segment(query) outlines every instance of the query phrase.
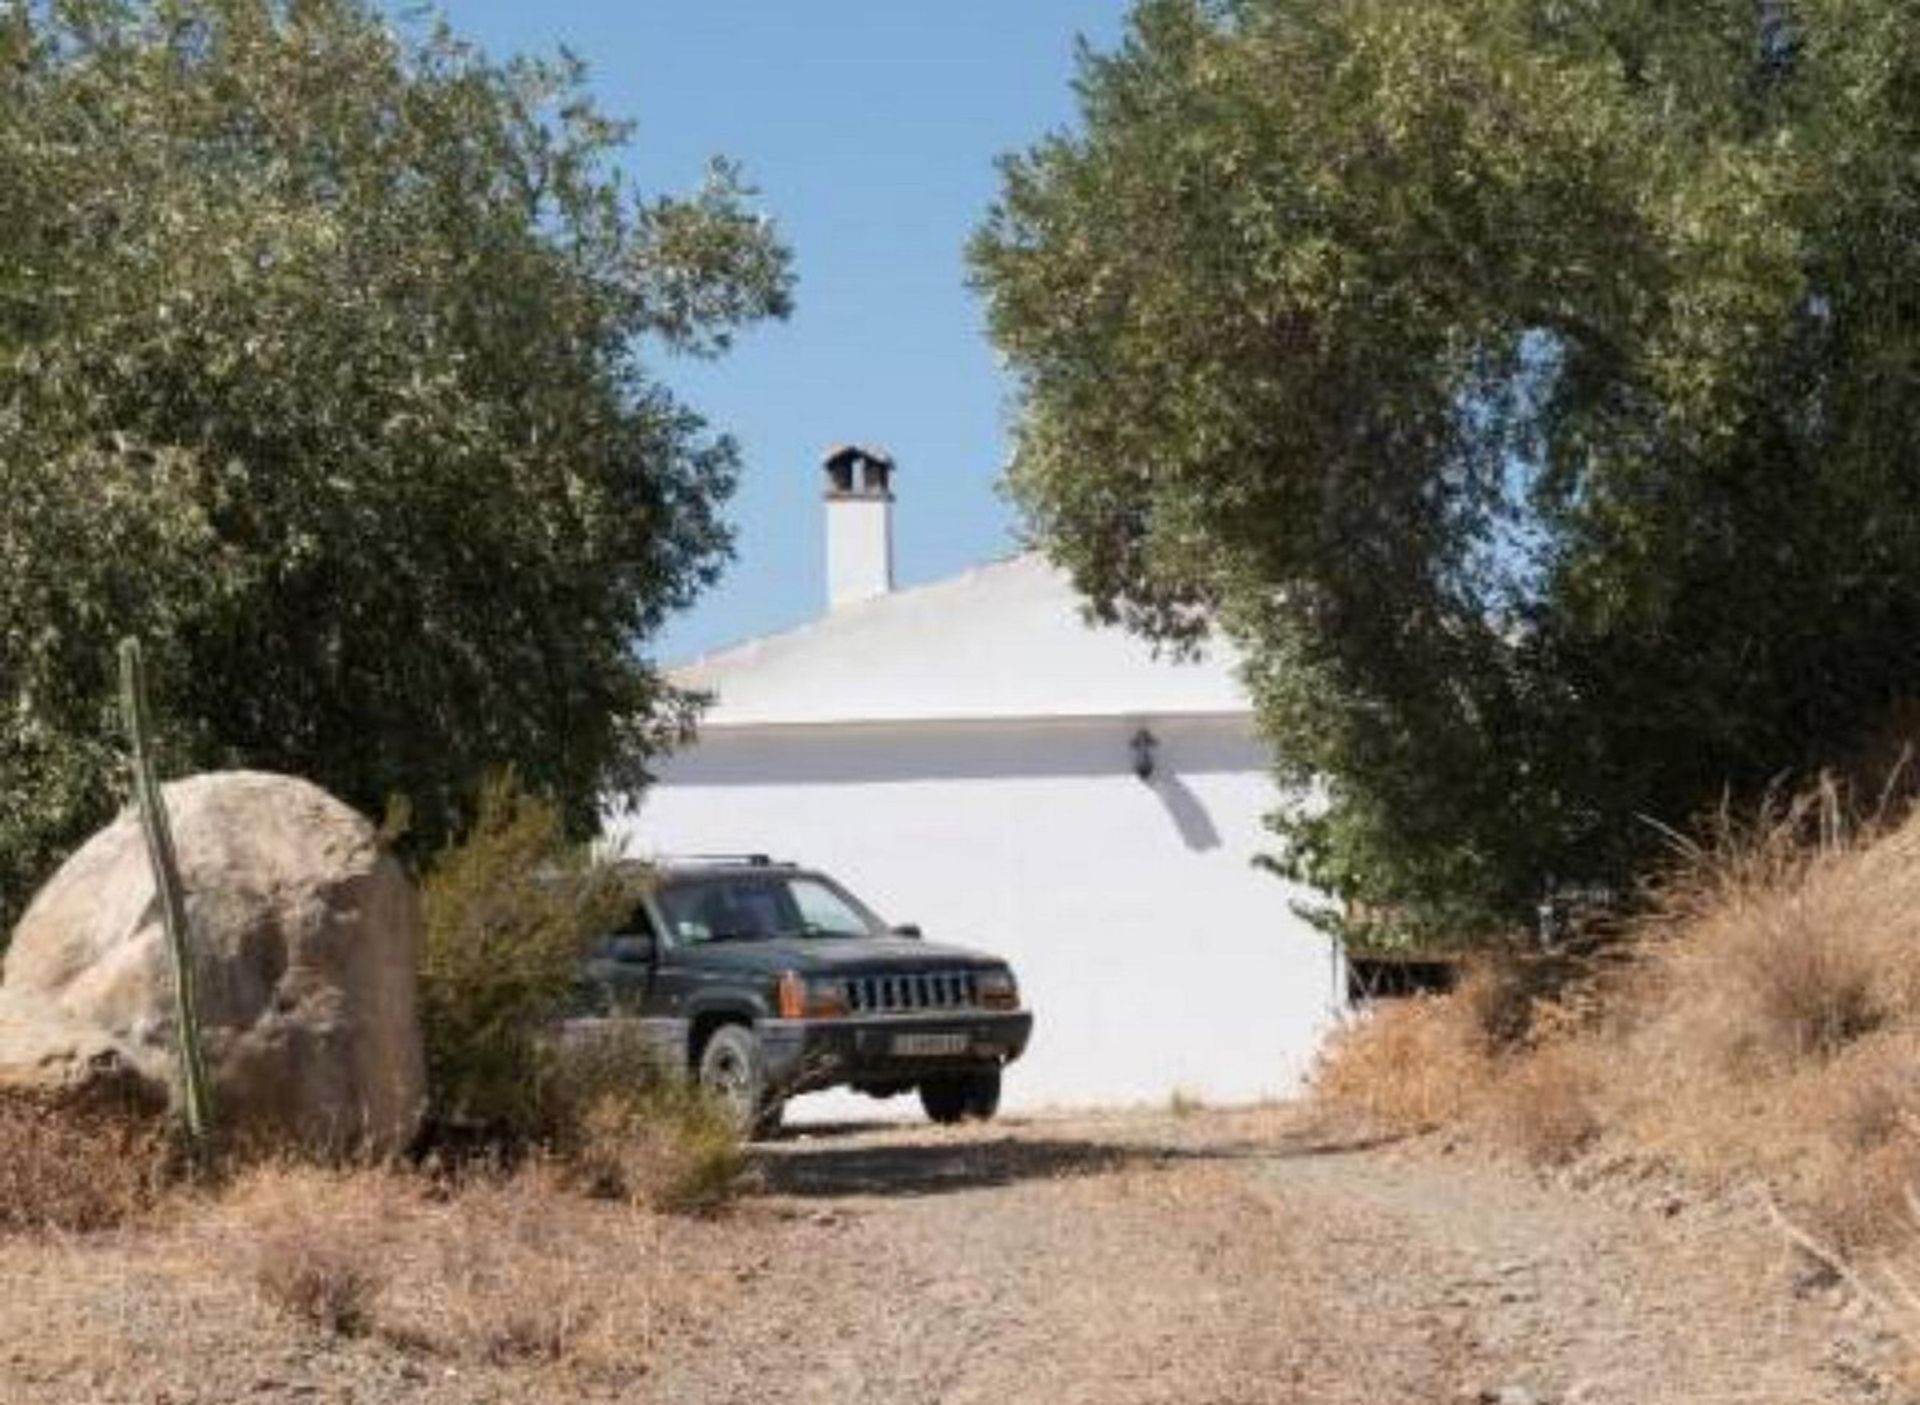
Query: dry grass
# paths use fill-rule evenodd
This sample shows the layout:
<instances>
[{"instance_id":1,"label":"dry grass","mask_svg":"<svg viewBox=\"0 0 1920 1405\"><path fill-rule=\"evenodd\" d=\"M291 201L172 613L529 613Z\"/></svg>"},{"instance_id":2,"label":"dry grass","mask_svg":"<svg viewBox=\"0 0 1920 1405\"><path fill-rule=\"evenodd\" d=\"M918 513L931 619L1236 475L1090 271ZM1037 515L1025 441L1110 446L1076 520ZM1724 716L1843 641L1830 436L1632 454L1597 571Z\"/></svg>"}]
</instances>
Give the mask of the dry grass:
<instances>
[{"instance_id":1,"label":"dry grass","mask_svg":"<svg viewBox=\"0 0 1920 1405\"><path fill-rule=\"evenodd\" d=\"M1555 1044L1515 1059L1486 1088L1484 1118L1504 1143L1515 1147L1530 1161L1539 1165L1562 1165L1572 1161L1598 1139L1603 1127L1597 1099L1603 1076L1582 1049Z\"/></svg>"},{"instance_id":2,"label":"dry grass","mask_svg":"<svg viewBox=\"0 0 1920 1405\"><path fill-rule=\"evenodd\" d=\"M341 1235L339 1228L301 1210L289 1223L261 1227L253 1239L253 1283L266 1301L289 1316L334 1335L362 1336L373 1324L375 1300L385 1283L385 1272L360 1235Z\"/></svg>"},{"instance_id":3,"label":"dry grass","mask_svg":"<svg viewBox=\"0 0 1920 1405\"><path fill-rule=\"evenodd\" d=\"M1456 996L1420 996L1371 1011L1334 1033L1315 1070L1312 1086L1319 1101L1384 1131L1402 1133L1423 1131L1457 1120L1465 1114L1480 1091L1492 1064L1485 1040L1467 1005Z\"/></svg>"},{"instance_id":4,"label":"dry grass","mask_svg":"<svg viewBox=\"0 0 1920 1405\"><path fill-rule=\"evenodd\" d=\"M1760 1173L1796 1192L1816 1219L1830 1206L1835 1220L1861 1225L1850 1177L1863 1188L1886 1172L1920 1102L1920 854L1920 820L1883 834L1842 825L1829 792L1737 834L1727 828L1668 889L1627 1009L1608 1039L1612 1114L1635 1143L1656 1147L1709 1174Z\"/></svg>"},{"instance_id":5,"label":"dry grass","mask_svg":"<svg viewBox=\"0 0 1920 1405\"><path fill-rule=\"evenodd\" d=\"M745 1148L726 1114L703 1089L663 1064L657 1049L631 1021L617 1021L580 1030L547 1051L543 1063L544 1089L541 1100L548 1111L550 1145L563 1181L591 1196L622 1199L661 1210L707 1214L729 1203L744 1183L747 1167Z\"/></svg>"},{"instance_id":6,"label":"dry grass","mask_svg":"<svg viewBox=\"0 0 1920 1405\"><path fill-rule=\"evenodd\" d=\"M533 1163L511 1174L473 1178L457 1187L438 1186L414 1175L374 1169L331 1171L299 1166L258 1167L204 1205L188 1237L209 1259L207 1271L248 1281L267 1306L328 1334L372 1337L419 1354L488 1366L537 1365L620 1373L643 1371L657 1339L652 1331L659 1237L656 1220L644 1209L582 1200L549 1163Z\"/></svg>"},{"instance_id":7,"label":"dry grass","mask_svg":"<svg viewBox=\"0 0 1920 1405\"><path fill-rule=\"evenodd\" d=\"M622 1199L664 1211L707 1214L731 1202L745 1178L747 1163L743 1145L724 1113L691 1087L657 1089L644 1098L606 1097L587 1108L558 1168L564 1182L593 1196Z\"/></svg>"},{"instance_id":8,"label":"dry grass","mask_svg":"<svg viewBox=\"0 0 1920 1405\"><path fill-rule=\"evenodd\" d=\"M388 1281L386 1233L410 1198L402 1177L379 1170L335 1171L288 1164L261 1164L240 1172L234 1181L210 1194L211 1217L218 1227L228 1269L251 1284L265 1302L287 1316L331 1334L359 1336L373 1329L378 1300Z\"/></svg>"},{"instance_id":9,"label":"dry grass","mask_svg":"<svg viewBox=\"0 0 1920 1405\"><path fill-rule=\"evenodd\" d=\"M1710 1182L1762 1181L1782 1205L1784 1219L1852 1264L1872 1263L1895 1283L1920 1282L1920 816L1897 826L1849 822L1837 790L1828 784L1790 804L1769 805L1744 825L1723 816L1658 885L1652 914L1637 929L1634 960L1624 976L1577 992L1599 1010L1554 1004L1553 993L1481 976L1453 995L1380 1011L1336 1039L1316 1081L1320 1098L1404 1131L1458 1122L1540 1164L1564 1164L1599 1142L1671 1162ZM1920 1292L1910 1303L1920 1337Z\"/></svg>"},{"instance_id":10,"label":"dry grass","mask_svg":"<svg viewBox=\"0 0 1920 1405\"><path fill-rule=\"evenodd\" d=\"M0 1098L0 1233L52 1229L84 1232L114 1227L147 1213L159 1199L169 1174L168 1145L160 1122L135 1110L61 1107L43 1100L13 1095Z\"/></svg>"}]
</instances>

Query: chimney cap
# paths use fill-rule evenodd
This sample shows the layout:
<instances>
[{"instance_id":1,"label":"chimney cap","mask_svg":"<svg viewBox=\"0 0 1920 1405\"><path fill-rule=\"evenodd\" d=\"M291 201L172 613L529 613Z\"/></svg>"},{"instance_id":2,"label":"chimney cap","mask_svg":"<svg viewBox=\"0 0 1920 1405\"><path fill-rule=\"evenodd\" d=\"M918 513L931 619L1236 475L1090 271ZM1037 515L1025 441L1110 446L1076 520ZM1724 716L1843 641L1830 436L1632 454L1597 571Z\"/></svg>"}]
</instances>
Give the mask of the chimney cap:
<instances>
[{"instance_id":1,"label":"chimney cap","mask_svg":"<svg viewBox=\"0 0 1920 1405\"><path fill-rule=\"evenodd\" d=\"M841 444L830 449L821 462L827 478L827 497L891 498L891 478L896 466L893 458L881 449L852 444Z\"/></svg>"}]
</instances>

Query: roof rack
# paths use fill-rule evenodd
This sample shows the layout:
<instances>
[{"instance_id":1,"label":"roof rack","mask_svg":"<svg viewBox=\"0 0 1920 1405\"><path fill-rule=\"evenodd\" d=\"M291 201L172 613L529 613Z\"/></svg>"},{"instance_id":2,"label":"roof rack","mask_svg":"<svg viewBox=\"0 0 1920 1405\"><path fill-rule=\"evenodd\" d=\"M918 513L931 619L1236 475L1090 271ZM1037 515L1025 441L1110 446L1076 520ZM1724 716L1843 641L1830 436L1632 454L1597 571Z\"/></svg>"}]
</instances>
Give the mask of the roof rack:
<instances>
[{"instance_id":1,"label":"roof rack","mask_svg":"<svg viewBox=\"0 0 1920 1405\"><path fill-rule=\"evenodd\" d=\"M650 862L661 865L683 864L696 865L766 867L791 867L787 862L776 862L766 853L698 853L694 854L663 854L654 856Z\"/></svg>"}]
</instances>

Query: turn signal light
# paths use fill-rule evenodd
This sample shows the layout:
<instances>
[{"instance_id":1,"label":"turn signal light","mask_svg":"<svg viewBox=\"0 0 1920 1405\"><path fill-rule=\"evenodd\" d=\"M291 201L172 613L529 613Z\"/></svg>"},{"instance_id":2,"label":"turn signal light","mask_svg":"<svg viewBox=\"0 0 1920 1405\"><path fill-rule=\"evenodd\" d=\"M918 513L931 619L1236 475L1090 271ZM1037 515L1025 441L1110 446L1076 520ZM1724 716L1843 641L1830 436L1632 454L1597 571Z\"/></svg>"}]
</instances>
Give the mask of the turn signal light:
<instances>
[{"instance_id":1,"label":"turn signal light","mask_svg":"<svg viewBox=\"0 0 1920 1405\"><path fill-rule=\"evenodd\" d=\"M850 1011L844 991L837 981L809 981L795 972L785 972L780 978L777 989L777 1007L780 1017L786 1019L816 1019L845 1017Z\"/></svg>"}]
</instances>

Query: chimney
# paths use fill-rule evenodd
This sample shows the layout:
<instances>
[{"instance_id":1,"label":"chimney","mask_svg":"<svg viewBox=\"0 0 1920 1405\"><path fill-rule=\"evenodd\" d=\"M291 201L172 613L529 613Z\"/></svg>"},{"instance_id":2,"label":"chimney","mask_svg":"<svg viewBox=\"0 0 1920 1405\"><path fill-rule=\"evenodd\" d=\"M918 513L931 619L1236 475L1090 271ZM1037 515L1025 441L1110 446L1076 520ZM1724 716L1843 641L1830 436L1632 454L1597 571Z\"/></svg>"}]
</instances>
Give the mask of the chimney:
<instances>
[{"instance_id":1,"label":"chimney","mask_svg":"<svg viewBox=\"0 0 1920 1405\"><path fill-rule=\"evenodd\" d=\"M882 451L845 444L830 451L824 459L827 539L827 578L830 609L888 593L893 589L892 510L893 498L891 484L895 463Z\"/></svg>"}]
</instances>

